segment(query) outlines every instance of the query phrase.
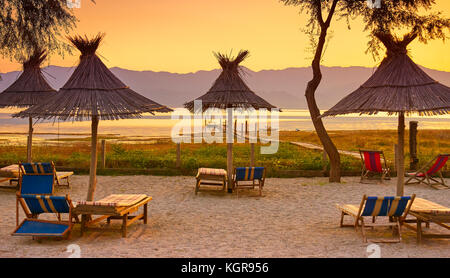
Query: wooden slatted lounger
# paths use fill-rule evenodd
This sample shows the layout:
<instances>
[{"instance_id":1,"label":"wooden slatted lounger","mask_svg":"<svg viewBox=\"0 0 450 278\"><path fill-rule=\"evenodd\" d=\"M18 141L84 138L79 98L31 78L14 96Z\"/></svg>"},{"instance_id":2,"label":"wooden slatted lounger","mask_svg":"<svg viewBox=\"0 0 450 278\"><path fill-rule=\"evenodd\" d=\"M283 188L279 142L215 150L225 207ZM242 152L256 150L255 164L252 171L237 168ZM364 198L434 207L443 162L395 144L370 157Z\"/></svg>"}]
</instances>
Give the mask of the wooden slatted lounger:
<instances>
[{"instance_id":1,"label":"wooden slatted lounger","mask_svg":"<svg viewBox=\"0 0 450 278\"><path fill-rule=\"evenodd\" d=\"M70 186L69 178L75 173L71 172L64 172L56 171L55 167L53 162L49 163L22 163L23 167L22 172L27 174L48 173L53 173L55 177L55 181L58 186L66 185L64 186ZM20 173L19 168L19 164L13 164L0 169L0 173L2 177L5 177L5 180L9 180L11 185L13 181L19 182ZM66 180L64 184L63 180Z\"/></svg>"},{"instance_id":2,"label":"wooden slatted lounger","mask_svg":"<svg viewBox=\"0 0 450 278\"><path fill-rule=\"evenodd\" d=\"M103 231L108 230L117 231L121 231L124 238L127 234L127 227L136 221L142 219L144 224L147 224L148 210L148 202L153 198L144 194L113 194L98 201L92 202L87 201L79 202L72 213L82 215L81 224L81 235L83 235L85 231L90 230ZM106 219L108 225L112 219L117 219L122 220L122 225L120 230L112 228L98 228L88 227L91 225ZM140 207L143 207L143 213L136 215L131 215L139 210ZM102 215L94 220L91 215Z\"/></svg>"},{"instance_id":3,"label":"wooden slatted lounger","mask_svg":"<svg viewBox=\"0 0 450 278\"><path fill-rule=\"evenodd\" d=\"M223 169L205 168L199 168L196 177L196 182L195 193L196 195L199 190L201 185L221 186L223 191L225 191L227 183L227 171Z\"/></svg>"},{"instance_id":4,"label":"wooden slatted lounger","mask_svg":"<svg viewBox=\"0 0 450 278\"><path fill-rule=\"evenodd\" d=\"M17 188L17 186L12 186L12 183L15 182L18 184L19 180L19 167L17 164L13 164L2 168L0 168L0 178L1 176L0 182L9 181L10 186L8 187ZM3 186L6 187L8 186Z\"/></svg>"},{"instance_id":5,"label":"wooden slatted lounger","mask_svg":"<svg viewBox=\"0 0 450 278\"><path fill-rule=\"evenodd\" d=\"M23 163L21 164L23 172L27 174L42 173L53 173L55 177L56 184L59 186L65 185L70 187L69 178L69 177L73 175L73 172L57 172L55 166L53 162L47 163L49 162L44 162L46 163ZM62 182L65 178L66 182L64 185Z\"/></svg>"},{"instance_id":6,"label":"wooden slatted lounger","mask_svg":"<svg viewBox=\"0 0 450 278\"><path fill-rule=\"evenodd\" d=\"M425 232L422 227L422 223L426 223L426 226L429 227L430 223L434 223L446 229L450 230L450 208L443 206L425 199L420 198L416 198L416 199L410 210L409 214L417 218L413 220L408 219L403 221L403 223L406 227L416 231L417 235L417 243L421 243L423 238L450 238L450 234L436 234ZM416 223L416 226L411 225L408 223Z\"/></svg>"},{"instance_id":7,"label":"wooden slatted lounger","mask_svg":"<svg viewBox=\"0 0 450 278\"><path fill-rule=\"evenodd\" d=\"M397 197L392 196L386 197L367 197L365 194L359 206L355 205L337 205L337 207L341 212L341 216L340 227L354 227L356 231L360 226L364 242L368 242L366 237L365 228L368 227L387 226L393 228L393 235L397 234L397 239L389 240L371 240L371 242L401 242L401 224L406 217L415 199L414 193L410 198L409 196ZM355 222L352 225L344 224L344 215L348 215L353 217ZM387 223L375 223L375 217L389 217L390 221ZM364 217L372 217L372 223L365 223Z\"/></svg>"}]
</instances>

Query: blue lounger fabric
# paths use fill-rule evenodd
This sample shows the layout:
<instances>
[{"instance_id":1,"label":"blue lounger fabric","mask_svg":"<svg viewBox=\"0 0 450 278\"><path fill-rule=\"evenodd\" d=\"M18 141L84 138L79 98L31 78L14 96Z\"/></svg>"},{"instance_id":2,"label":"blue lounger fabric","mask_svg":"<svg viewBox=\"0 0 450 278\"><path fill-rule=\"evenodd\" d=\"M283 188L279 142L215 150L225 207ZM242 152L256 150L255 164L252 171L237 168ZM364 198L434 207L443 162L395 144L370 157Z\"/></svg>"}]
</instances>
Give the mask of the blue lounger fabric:
<instances>
[{"instance_id":1,"label":"blue lounger fabric","mask_svg":"<svg viewBox=\"0 0 450 278\"><path fill-rule=\"evenodd\" d=\"M54 175L22 175L21 189L20 193L23 195L24 194L52 194L53 192Z\"/></svg>"},{"instance_id":2,"label":"blue lounger fabric","mask_svg":"<svg viewBox=\"0 0 450 278\"><path fill-rule=\"evenodd\" d=\"M362 212L361 216L393 216L397 217L401 216L404 212L411 197L407 196L399 197L388 196L390 197L367 197L363 212Z\"/></svg>"},{"instance_id":3,"label":"blue lounger fabric","mask_svg":"<svg viewBox=\"0 0 450 278\"><path fill-rule=\"evenodd\" d=\"M66 197L62 196L37 195L23 195L20 197L24 199L28 207L33 214L48 213L69 213L70 208L68 203Z\"/></svg>"},{"instance_id":4,"label":"blue lounger fabric","mask_svg":"<svg viewBox=\"0 0 450 278\"><path fill-rule=\"evenodd\" d=\"M62 236L69 228L68 224L51 223L41 222L34 220L26 219L19 227L13 235L18 236Z\"/></svg>"},{"instance_id":5,"label":"blue lounger fabric","mask_svg":"<svg viewBox=\"0 0 450 278\"><path fill-rule=\"evenodd\" d=\"M22 166L25 171L26 174L42 174L46 173L51 174L53 173L53 168L51 164L52 163L44 162L42 163L22 163Z\"/></svg>"},{"instance_id":6,"label":"blue lounger fabric","mask_svg":"<svg viewBox=\"0 0 450 278\"><path fill-rule=\"evenodd\" d=\"M236 181L249 181L263 178L263 175L264 167L239 167L237 168L236 169Z\"/></svg>"}]
</instances>

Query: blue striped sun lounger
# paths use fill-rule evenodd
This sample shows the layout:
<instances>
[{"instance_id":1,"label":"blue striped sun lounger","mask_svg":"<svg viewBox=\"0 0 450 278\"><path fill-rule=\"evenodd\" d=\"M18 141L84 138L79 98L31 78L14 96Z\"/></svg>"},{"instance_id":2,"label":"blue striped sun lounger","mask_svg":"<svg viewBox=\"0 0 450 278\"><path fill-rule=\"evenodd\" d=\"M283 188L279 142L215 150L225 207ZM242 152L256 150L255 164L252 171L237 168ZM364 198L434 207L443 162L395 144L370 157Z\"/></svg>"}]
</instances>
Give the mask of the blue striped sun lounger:
<instances>
[{"instance_id":1,"label":"blue striped sun lounger","mask_svg":"<svg viewBox=\"0 0 450 278\"><path fill-rule=\"evenodd\" d=\"M60 237L69 236L72 226L72 210L73 206L69 196L34 195L18 195L18 201L22 206L26 215L26 217L19 226L18 222L19 215L17 210L17 215L16 222L17 226L12 235L15 236L25 236L42 237L53 236ZM56 221L40 220L36 218L42 213L56 213L59 219ZM68 220L62 222L60 215L63 213L69 214Z\"/></svg>"},{"instance_id":2,"label":"blue striped sun lounger","mask_svg":"<svg viewBox=\"0 0 450 278\"><path fill-rule=\"evenodd\" d=\"M233 180L233 186L236 190L237 196L239 188L247 187L251 187L254 189L258 185L259 191L259 195L262 196L262 190L264 185L265 177L265 167L238 167L234 169Z\"/></svg>"},{"instance_id":3,"label":"blue striped sun lounger","mask_svg":"<svg viewBox=\"0 0 450 278\"><path fill-rule=\"evenodd\" d=\"M387 226L393 228L393 234L398 234L398 239L392 240L370 240L373 242L401 242L401 224L405 219L415 198L414 194L410 196L395 197L393 196L383 197L369 196L364 195L362 200L359 206L355 205L337 205L337 207L341 212L341 217L340 226L344 227L348 226L355 227L356 231L360 226L364 242L367 242L367 238L365 232L365 227L370 227ZM355 221L353 225L344 224L344 215L349 215L353 217ZM388 223L375 223L376 217L384 217L389 218ZM364 217L372 217L372 223L365 223ZM394 231L395 227L398 231Z\"/></svg>"},{"instance_id":4,"label":"blue striped sun lounger","mask_svg":"<svg viewBox=\"0 0 450 278\"><path fill-rule=\"evenodd\" d=\"M55 166L53 162L42 162L38 163L34 162L36 163L23 163L19 164L19 170L21 173L30 175L33 174L39 175L40 174L53 174L57 185L63 185L62 180L66 178L66 184L64 185L70 186L69 181L69 177L73 175L73 172L58 172L56 171Z\"/></svg>"},{"instance_id":5,"label":"blue striped sun lounger","mask_svg":"<svg viewBox=\"0 0 450 278\"><path fill-rule=\"evenodd\" d=\"M29 194L34 194L49 195L53 194L54 184L54 176L51 174L44 174L40 175L21 175L19 182L19 188L20 195Z\"/></svg>"}]
</instances>

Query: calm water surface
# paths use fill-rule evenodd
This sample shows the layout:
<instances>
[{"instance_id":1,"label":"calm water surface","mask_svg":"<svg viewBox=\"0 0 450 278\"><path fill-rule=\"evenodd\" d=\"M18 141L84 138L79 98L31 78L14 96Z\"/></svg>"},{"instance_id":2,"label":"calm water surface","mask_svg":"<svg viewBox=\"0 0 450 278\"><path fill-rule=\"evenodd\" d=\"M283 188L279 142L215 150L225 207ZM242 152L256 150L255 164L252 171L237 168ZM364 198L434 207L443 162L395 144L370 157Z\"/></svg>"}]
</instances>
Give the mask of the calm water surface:
<instances>
[{"instance_id":1,"label":"calm water surface","mask_svg":"<svg viewBox=\"0 0 450 278\"><path fill-rule=\"evenodd\" d=\"M135 137L169 137L173 126L182 120L177 120L171 119L171 113L151 115L145 113L141 119L132 119L113 121L100 121L99 128L99 134L112 134L120 136ZM327 130L371 130L375 129L382 130L397 129L397 116L388 116L385 112L373 116L354 114L323 119ZM90 121L75 122L41 121L34 124L34 132L43 134L36 134L33 139L52 139L69 137L86 136L90 134ZM16 109L0 109L0 140L25 140L28 129L28 119L21 119L11 118L11 114L20 111ZM308 111L306 110L285 109L279 115L279 130L294 130L309 131L314 130ZM409 121L419 121L419 129L450 129L450 115L441 116L425 117L415 115L406 118L407 127Z\"/></svg>"}]
</instances>

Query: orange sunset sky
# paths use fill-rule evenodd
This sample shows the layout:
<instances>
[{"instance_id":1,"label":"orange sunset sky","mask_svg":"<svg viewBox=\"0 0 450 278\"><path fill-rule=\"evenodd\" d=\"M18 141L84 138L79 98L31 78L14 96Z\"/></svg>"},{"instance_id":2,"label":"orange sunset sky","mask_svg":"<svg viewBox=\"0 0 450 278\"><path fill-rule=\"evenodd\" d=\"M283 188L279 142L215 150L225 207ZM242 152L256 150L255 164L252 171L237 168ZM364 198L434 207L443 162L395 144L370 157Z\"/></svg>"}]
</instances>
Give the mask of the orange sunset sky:
<instances>
[{"instance_id":1,"label":"orange sunset sky","mask_svg":"<svg viewBox=\"0 0 450 278\"><path fill-rule=\"evenodd\" d=\"M212 54L213 51L236 52L240 49L248 49L252 56L242 64L253 70L272 69L283 69L289 67L302 67L310 65L309 41L301 31L307 15L299 15L299 7L287 6L277 0L134 0L96 0L96 5L88 0L81 0L81 8L73 10L79 21L72 33L93 35L99 32L106 32L106 37L99 50L107 66L138 70L165 71L183 73L218 68L218 64ZM344 21L334 21L332 25L333 35L323 61L325 66L362 66L373 67L377 65L370 54L365 54L368 33L363 33L361 21L356 20L351 23L352 30L348 30ZM450 71L450 41L437 40L424 45L415 40L410 46L410 53L416 63L437 70ZM58 56L54 54L46 65L76 66L79 52L74 51L74 55ZM0 72L5 72L22 69L19 64L0 58ZM437 4L433 11L442 11L445 16L450 17L450 0L436 0Z\"/></svg>"}]
</instances>

